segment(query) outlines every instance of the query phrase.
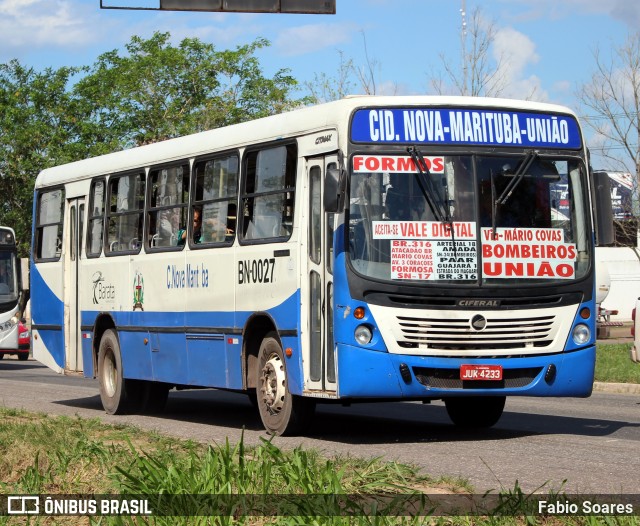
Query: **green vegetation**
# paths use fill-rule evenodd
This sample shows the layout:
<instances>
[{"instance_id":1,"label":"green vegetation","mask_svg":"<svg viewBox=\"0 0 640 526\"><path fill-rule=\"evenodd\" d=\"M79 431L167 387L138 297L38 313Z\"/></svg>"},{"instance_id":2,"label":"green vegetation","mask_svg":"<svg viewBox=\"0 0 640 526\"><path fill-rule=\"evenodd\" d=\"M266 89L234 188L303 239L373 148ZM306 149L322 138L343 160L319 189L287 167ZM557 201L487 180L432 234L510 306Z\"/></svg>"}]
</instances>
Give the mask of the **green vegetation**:
<instances>
[{"instance_id":1,"label":"green vegetation","mask_svg":"<svg viewBox=\"0 0 640 526\"><path fill-rule=\"evenodd\" d=\"M599 382L628 383L635 383L640 384L640 365L632 362L630 358L629 351L631 344L602 344L598 343L597 350L595 380Z\"/></svg>"},{"instance_id":2,"label":"green vegetation","mask_svg":"<svg viewBox=\"0 0 640 526\"><path fill-rule=\"evenodd\" d=\"M270 42L261 38L235 49L221 50L196 38L185 38L177 45L172 44L169 33L156 32L149 40L134 36L123 50L113 50L100 55L94 64L75 68L66 67L37 71L14 60L0 66L0 192L5 198L0 210L0 223L14 227L22 257L28 255L31 232L31 204L36 175L44 168L110 152L279 113L308 102L307 98L293 96L299 85L286 69L280 69L271 76L264 74L257 56Z\"/></svg>"},{"instance_id":3,"label":"green vegetation","mask_svg":"<svg viewBox=\"0 0 640 526\"><path fill-rule=\"evenodd\" d=\"M283 452L273 441L265 440L257 447L248 447L243 443L212 446L164 437L128 426L108 426L97 420L39 415L0 407L0 494L57 494L95 495L115 494L147 497L155 517L101 516L81 519L83 524L189 524L233 524L250 525L273 524L355 525L418 524L450 525L543 524L575 525L606 524L623 526L640 524L638 517L545 517L536 513L537 500L522 491L517 482L513 489L474 497L464 481L435 480L421 474L414 467L375 459L365 460L348 457L326 459L316 452L299 448ZM0 517L0 524L77 524L80 518L71 516L39 517ZM435 506L444 506L443 501L426 497L438 493L442 499L458 499L446 509L455 516L430 516ZM564 494L550 491L549 500L565 500ZM188 509L190 516L180 516ZM461 515L472 511L474 516Z\"/></svg>"},{"instance_id":4,"label":"green vegetation","mask_svg":"<svg viewBox=\"0 0 640 526\"><path fill-rule=\"evenodd\" d=\"M388 524L481 525L610 525L623 526L640 524L640 518L617 516L544 516L537 513L537 498L524 492L517 481L512 489L501 488L484 496L477 496L467 481L447 476L436 480L419 472L418 468L380 459L361 459L348 457L324 458L316 451L297 448L287 452L277 447L277 439L263 441L255 448L240 444L208 445L166 437L129 426L107 426L98 420L40 415L0 407L0 494L145 495L155 517L98 516L81 518L84 524L239 524L243 525L284 524L381 525ZM640 383L640 368L629 360L629 344L597 344L596 381ZM26 524L77 524L79 517L68 516L30 517ZM565 502L567 498L560 489L542 487L534 493L547 495L550 501ZM424 495L456 496L444 511L442 502ZM0 517L0 524L24 524L24 517ZM433 509L461 515L432 516Z\"/></svg>"}]
</instances>

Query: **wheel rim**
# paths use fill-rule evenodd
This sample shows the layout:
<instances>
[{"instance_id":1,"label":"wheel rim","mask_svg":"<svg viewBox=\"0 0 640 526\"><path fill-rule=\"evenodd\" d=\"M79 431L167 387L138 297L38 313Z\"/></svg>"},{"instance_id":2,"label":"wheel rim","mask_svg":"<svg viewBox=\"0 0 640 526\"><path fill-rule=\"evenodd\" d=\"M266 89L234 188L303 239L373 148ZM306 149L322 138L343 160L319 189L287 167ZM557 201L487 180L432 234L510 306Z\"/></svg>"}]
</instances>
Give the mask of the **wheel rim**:
<instances>
[{"instance_id":1,"label":"wheel rim","mask_svg":"<svg viewBox=\"0 0 640 526\"><path fill-rule=\"evenodd\" d=\"M104 385L106 393L109 397L113 397L116 393L117 379L117 370L114 361L112 352L108 352L105 358L103 365L103 375Z\"/></svg>"},{"instance_id":2,"label":"wheel rim","mask_svg":"<svg viewBox=\"0 0 640 526\"><path fill-rule=\"evenodd\" d=\"M261 388L262 400L270 414L275 415L281 411L284 405L286 390L285 382L286 376L284 366L280 357L278 354L273 353L266 362L263 367L261 373Z\"/></svg>"}]
</instances>

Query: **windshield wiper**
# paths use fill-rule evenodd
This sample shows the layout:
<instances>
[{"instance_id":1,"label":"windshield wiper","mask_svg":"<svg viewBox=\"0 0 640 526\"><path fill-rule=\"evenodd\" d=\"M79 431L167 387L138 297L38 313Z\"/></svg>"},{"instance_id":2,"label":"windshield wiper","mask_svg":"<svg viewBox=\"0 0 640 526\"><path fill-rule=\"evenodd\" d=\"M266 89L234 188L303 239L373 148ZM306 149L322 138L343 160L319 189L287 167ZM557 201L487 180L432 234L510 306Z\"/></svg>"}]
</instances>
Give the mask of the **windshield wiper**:
<instances>
[{"instance_id":1,"label":"windshield wiper","mask_svg":"<svg viewBox=\"0 0 640 526\"><path fill-rule=\"evenodd\" d=\"M495 240L498 210L498 206L503 206L506 204L517 187L524 178L528 170L534 161L538 158L539 154L537 150L529 150L515 172L511 174L512 178L498 198L495 197L496 191L493 169L491 173L492 211L492 231L493 237Z\"/></svg>"},{"instance_id":2,"label":"windshield wiper","mask_svg":"<svg viewBox=\"0 0 640 526\"><path fill-rule=\"evenodd\" d=\"M435 219L440 222L452 223L447 205L443 201L440 195L437 191L429 175L430 175L426 162L421 152L415 146L407 148L407 150L415 164L417 169L417 177L418 183L423 194Z\"/></svg>"},{"instance_id":3,"label":"windshield wiper","mask_svg":"<svg viewBox=\"0 0 640 526\"><path fill-rule=\"evenodd\" d=\"M492 168L490 172L491 189L492 209L491 213L492 223L492 239L495 240L496 238L496 229L498 210L496 194L495 175Z\"/></svg>"},{"instance_id":4,"label":"windshield wiper","mask_svg":"<svg viewBox=\"0 0 640 526\"><path fill-rule=\"evenodd\" d=\"M505 188L497 200L495 204L503 206L505 205L519 184L524 178L527 171L531 165L537 158L539 154L533 150L528 152L516 171L512 174L513 178Z\"/></svg>"},{"instance_id":5,"label":"windshield wiper","mask_svg":"<svg viewBox=\"0 0 640 526\"><path fill-rule=\"evenodd\" d=\"M456 241L454 231L453 220L450 211L450 201L448 184L445 184L446 201L444 201L438 192L429 176L430 174L427 165L421 152L415 146L407 148L407 150L415 164L418 172L417 179L422 192L428 203L434 217L437 221L446 223L449 227L453 247L454 257L457 258Z\"/></svg>"}]
</instances>

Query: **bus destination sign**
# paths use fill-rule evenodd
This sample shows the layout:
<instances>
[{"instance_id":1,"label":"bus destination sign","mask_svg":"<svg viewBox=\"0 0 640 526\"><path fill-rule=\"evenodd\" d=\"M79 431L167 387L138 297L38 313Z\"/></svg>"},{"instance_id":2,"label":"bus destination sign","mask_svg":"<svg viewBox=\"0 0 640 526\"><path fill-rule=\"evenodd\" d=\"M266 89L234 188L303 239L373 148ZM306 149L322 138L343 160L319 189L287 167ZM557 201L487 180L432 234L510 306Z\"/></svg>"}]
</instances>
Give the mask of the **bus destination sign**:
<instances>
[{"instance_id":1,"label":"bus destination sign","mask_svg":"<svg viewBox=\"0 0 640 526\"><path fill-rule=\"evenodd\" d=\"M416 108L392 109L376 108L359 110L354 113L351 130L351 138L353 142L392 144L479 145L515 147L526 147L578 149L583 145L578 124L574 117L568 115L502 111L490 109Z\"/></svg>"}]
</instances>

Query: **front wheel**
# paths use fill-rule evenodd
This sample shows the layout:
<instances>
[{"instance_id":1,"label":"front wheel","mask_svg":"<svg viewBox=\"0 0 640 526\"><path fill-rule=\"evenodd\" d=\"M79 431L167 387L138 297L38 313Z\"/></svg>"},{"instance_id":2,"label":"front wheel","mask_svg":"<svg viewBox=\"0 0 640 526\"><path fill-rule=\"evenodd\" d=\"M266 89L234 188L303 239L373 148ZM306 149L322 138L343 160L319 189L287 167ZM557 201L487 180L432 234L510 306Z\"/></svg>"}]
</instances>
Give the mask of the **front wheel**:
<instances>
[{"instance_id":1,"label":"front wheel","mask_svg":"<svg viewBox=\"0 0 640 526\"><path fill-rule=\"evenodd\" d=\"M479 396L475 397L454 397L444 399L447 412L450 418L454 424L460 427L471 429L487 428L492 426L497 423L503 413L506 397L502 396L496 396L486 397Z\"/></svg>"},{"instance_id":2,"label":"front wheel","mask_svg":"<svg viewBox=\"0 0 640 526\"><path fill-rule=\"evenodd\" d=\"M138 410L144 401L145 385L143 381L126 379L123 376L122 360L118 338L116 332L112 329L108 329L103 335L101 339L98 354L98 375L100 395L103 407L108 414L122 414Z\"/></svg>"},{"instance_id":3,"label":"front wheel","mask_svg":"<svg viewBox=\"0 0 640 526\"><path fill-rule=\"evenodd\" d=\"M256 393L257 403L261 419L268 433L275 435L292 435L303 431L309 423L314 413L315 405L313 400L293 395L289 392L286 366L282 349L275 333L270 333L262 341L258 355L257 366L257 380Z\"/></svg>"}]
</instances>

